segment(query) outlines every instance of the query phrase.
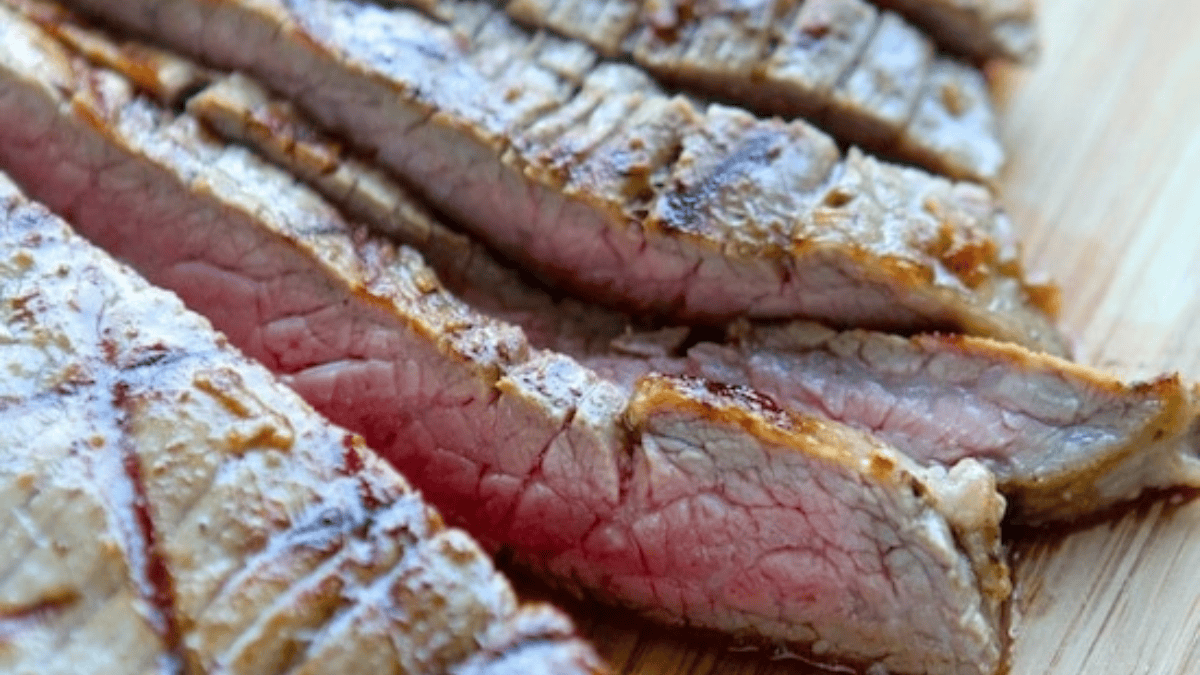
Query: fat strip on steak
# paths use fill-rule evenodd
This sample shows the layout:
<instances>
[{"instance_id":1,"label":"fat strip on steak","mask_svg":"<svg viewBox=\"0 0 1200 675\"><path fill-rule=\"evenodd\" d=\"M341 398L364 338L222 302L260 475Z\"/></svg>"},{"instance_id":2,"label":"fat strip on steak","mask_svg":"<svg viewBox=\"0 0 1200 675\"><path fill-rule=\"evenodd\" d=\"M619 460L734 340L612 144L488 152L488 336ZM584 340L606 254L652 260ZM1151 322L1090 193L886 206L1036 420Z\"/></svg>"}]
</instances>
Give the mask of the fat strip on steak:
<instances>
[{"instance_id":1,"label":"fat strip on steak","mask_svg":"<svg viewBox=\"0 0 1200 675\"><path fill-rule=\"evenodd\" d=\"M42 194L92 238L209 315L234 343L278 372L313 405L336 422L359 431L447 514L561 585L672 622L720 629L813 648L825 654L912 673L993 673L1001 660L1000 608L1010 589L998 536L1003 504L990 473L970 459L948 470L923 468L869 435L838 423L779 410L749 391L681 377L642 377L630 391L607 382L569 358L529 346L521 330L475 312L444 290L414 251L353 231L327 203L248 151L215 143L187 116L174 118L131 94L128 81L73 59L46 35L14 14L1 20L0 118L24 122L3 126L0 163L29 188Z\"/></svg>"},{"instance_id":2,"label":"fat strip on steak","mask_svg":"<svg viewBox=\"0 0 1200 675\"><path fill-rule=\"evenodd\" d=\"M663 82L700 95L734 101L764 115L802 116L846 143L882 155L913 162L949 177L995 183L1006 159L987 82L978 69L938 54L928 39L893 12L881 12L864 0L654 0L511 0L505 10L520 22L584 41L603 53L628 57ZM420 0L405 1L447 18L477 10L470 1L446 0L434 5Z\"/></svg>"},{"instance_id":3,"label":"fat strip on steak","mask_svg":"<svg viewBox=\"0 0 1200 675\"><path fill-rule=\"evenodd\" d=\"M603 666L562 615L544 605L521 605L481 549L461 531L448 529L402 478L355 436L328 423L263 368L240 354L172 294L153 287L71 231L61 220L25 198L0 174L0 370L0 624L0 671L7 673L389 673L599 673Z\"/></svg>"},{"instance_id":4,"label":"fat strip on steak","mask_svg":"<svg viewBox=\"0 0 1200 675\"><path fill-rule=\"evenodd\" d=\"M685 327L647 333L630 330L630 318L567 300L553 300L474 246L454 236L383 173L353 157L303 119L297 111L244 76L234 75L221 79L189 100L188 109L230 140L246 143L296 173L331 199L378 228L420 249L456 292L475 307L521 326L536 345L569 354L618 382L630 383L651 372L679 374L754 388L787 409L823 415L876 434L921 463L951 464L971 456L991 468L1010 504L1008 515L1029 524L1089 517L1151 489L1200 486L1200 393L1171 374L1151 382L1128 384L1094 369L1014 346L970 337L925 335L908 338L864 331L836 332L810 323L734 327L732 345L701 341L678 354L689 333Z\"/></svg>"},{"instance_id":5,"label":"fat strip on steak","mask_svg":"<svg viewBox=\"0 0 1200 675\"><path fill-rule=\"evenodd\" d=\"M854 150L841 159L831 139L803 123L757 119L739 110L715 105L701 111L683 98L668 98L631 66L593 63L546 38L533 38L512 25L474 40L413 10L384 8L343 0L173 0L168 2L77 0L69 3L155 37L217 66L247 71L288 95L319 121L371 151L433 204L503 253L552 282L604 303L696 320L720 321L739 316L815 318L837 325L906 330L946 329L1008 340L1057 353L1067 349L1050 318L1057 294L1024 279L1009 221L985 189L878 162Z\"/></svg>"}]
</instances>

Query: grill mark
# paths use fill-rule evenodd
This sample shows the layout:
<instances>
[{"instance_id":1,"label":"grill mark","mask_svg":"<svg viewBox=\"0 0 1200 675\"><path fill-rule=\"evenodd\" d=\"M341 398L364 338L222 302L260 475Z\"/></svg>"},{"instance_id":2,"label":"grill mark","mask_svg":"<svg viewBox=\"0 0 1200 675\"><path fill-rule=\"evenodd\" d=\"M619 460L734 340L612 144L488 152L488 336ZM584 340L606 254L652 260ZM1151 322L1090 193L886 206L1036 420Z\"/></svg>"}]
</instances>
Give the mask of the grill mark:
<instances>
[{"instance_id":1,"label":"grill mark","mask_svg":"<svg viewBox=\"0 0 1200 675\"><path fill-rule=\"evenodd\" d=\"M824 306L815 307L805 304L804 296L786 297L802 286L803 274L788 275L794 282L783 288L784 297L779 297L778 290L750 288L750 284L760 284L771 289L780 288L780 275L771 268L756 268L762 271L754 276L746 284L730 287L736 289L736 295L728 299L720 309L708 312L701 302L681 309L675 308L671 303L673 295L678 293L664 284L656 285L651 291L666 290L649 298L638 296L642 290L624 287L614 272L612 256L606 256L599 266L602 270L594 272L587 279L576 279L567 274L566 269L580 269L575 261L569 267L558 267L543 258L541 249L529 250L528 246L517 250L522 237L527 236L520 223L510 222L504 216L486 221L479 220L483 215L472 212L478 209L477 200L469 198L459 204L466 204L455 214L474 229L486 228L491 245L504 250L508 257L522 259L527 265L538 267L544 278L573 288L574 290L597 290L604 295L604 301L656 311L674 311L687 313L688 318L710 319L710 313L723 316L741 312L772 315L798 312L810 318L837 321L837 316L824 316L838 313ZM1021 303L1018 316L997 316L994 310L985 308L1005 306L987 297L977 299L985 302L974 304L977 298L968 295L950 301L939 300L937 310L914 312L907 304L896 307L896 324L919 323L951 324L977 334L995 334L1002 337L1016 339L1028 344L1044 344L1056 351L1062 350L1052 329L1040 327L1045 322L1040 306L1027 307ZM543 169L533 157L522 157L520 152L513 152L511 146L503 157L498 157L505 171L512 170L524 180L536 198L543 190L554 198L565 197L564 202L573 208L591 198L599 198L607 203L599 205L602 207L619 207L606 214L606 208L599 209L597 221L602 225L611 225L623 238L621 245L631 249L638 244L634 235L624 236L639 224L649 224L627 208L601 192L588 193L585 185L580 199L574 197L575 193L565 194L555 185L549 185L536 173ZM885 268L881 277L868 274L857 278L870 281L864 289L863 303L879 303L879 297L894 285L918 284L924 290L925 285L936 285L936 275L922 275L932 267L941 267L941 262L924 260L926 253L913 251L913 263L891 264L892 257L876 261L876 251L869 251L870 257L862 257L860 250L851 254L848 250L845 255L852 259L846 265L869 267L881 264ZM748 264L756 264L759 258L778 255L778 250L765 240L772 233L753 233L747 242L740 242L737 250L727 249L733 263L732 267L739 268L743 258ZM378 148L385 153L382 158L400 172L416 171L405 165L427 149L420 144L429 142L442 128L441 123L431 118L430 124L438 127L433 132L422 132L418 138L413 138L417 150L415 156L385 143ZM396 67L395 61L387 63L364 62L362 71L379 70L375 75L392 80L391 86L403 88L410 75L423 82L425 79ZM864 172L890 174L900 169L872 164L854 152L844 160ZM371 54L348 54L337 45L324 45L322 53L325 56L318 57L315 50L313 58L324 58L325 56L332 60L362 58L369 61ZM327 110L321 122L353 135L353 123L344 118L341 112ZM438 203L453 212L449 196L427 183L423 192L424 199ZM685 242L686 246L679 251L684 258L699 254L701 247L710 243L692 239ZM292 93L304 99L298 107L312 112L314 106L322 105L301 88ZM659 253L668 250L670 240L653 233L662 246L650 250L650 255L675 255L671 262L689 263L678 259L680 255ZM921 178L912 188L914 191L942 190L941 183L925 183L929 179ZM428 102L407 101L401 104L406 114L422 109ZM495 136L497 130L487 125L489 120L476 120L477 131L486 131ZM812 140L815 146L827 145L828 139L816 134ZM590 204L570 211L590 217ZM409 183L417 184L423 182L422 178L410 172L406 179ZM695 283L707 286L713 283L710 277L701 277ZM446 24L431 22L430 30L440 30ZM776 294L771 296L771 303L760 299L767 291ZM359 133L358 143L372 144L372 142ZM320 24L320 18L315 16L305 24ZM823 153L832 147L814 147L813 151ZM1020 284L1019 273L1004 272L1003 275L1016 277ZM870 219L863 220L864 227L874 227ZM505 129L499 136L510 136L513 130ZM524 260L522 251L526 251L534 260ZM456 172L464 168L452 165L448 169ZM725 244L724 233L714 233ZM995 289L1009 288L1001 285L988 286ZM623 217L633 222L616 222ZM338 18L353 21L353 16ZM816 244L820 236L811 236ZM293 36L303 43L303 36ZM293 2L297 8L305 3ZM523 220L527 225L537 221ZM838 248L837 253L842 255L844 249ZM671 284L679 279L667 279ZM446 110L451 111L453 107L448 104ZM470 135L470 129L461 130ZM915 213L917 219L925 216ZM611 284L606 277L613 276ZM277 80L274 84L283 87ZM396 124L398 128L407 124ZM1027 335L1017 335L1017 333L1027 333Z\"/></svg>"},{"instance_id":2,"label":"grill mark","mask_svg":"<svg viewBox=\"0 0 1200 675\"><path fill-rule=\"evenodd\" d=\"M701 233L706 229L698 224L700 212L705 203L711 201L724 186L740 178L752 170L777 158L781 151L776 134L762 133L745 141L735 150L722 160L695 187L684 189L677 185L675 190L667 195L665 202L664 224L684 232Z\"/></svg>"},{"instance_id":3,"label":"grill mark","mask_svg":"<svg viewBox=\"0 0 1200 675\"><path fill-rule=\"evenodd\" d=\"M141 563L141 569L130 569L138 582L136 586L143 598L154 611L150 619L151 626L159 634L167 651L166 656L159 661L163 674L188 675L193 672L185 656L179 617L176 612L172 576L165 557L160 550L151 506L146 493L141 466L130 426L133 402L128 382L121 381L112 386L112 401L120 434L119 439L120 464L132 493L132 516L135 529L127 546L138 546L141 556L128 556L132 567L135 561Z\"/></svg>"},{"instance_id":4,"label":"grill mark","mask_svg":"<svg viewBox=\"0 0 1200 675\"><path fill-rule=\"evenodd\" d=\"M55 615L65 612L81 600L80 594L73 589L58 590L31 604L12 606L0 606L0 649L4 644L14 642L23 631L49 620Z\"/></svg>"},{"instance_id":5,"label":"grill mark","mask_svg":"<svg viewBox=\"0 0 1200 675\"><path fill-rule=\"evenodd\" d=\"M870 28L853 58L826 90L805 98L773 84L767 68L771 57L793 47L783 40L778 27L785 18L798 16L805 3L773 2L766 12L775 19L769 26L756 26L752 36L731 35L725 40L747 44L756 41L757 60L728 90L722 85L725 75L705 78L677 72L670 64L654 63L653 53L639 54L639 45L647 36L676 45L691 40L703 22L736 15L741 20L736 8L711 17L697 15L690 4L681 4L673 16L653 14L641 8L631 26L617 43L623 46L613 55L602 40L590 33L587 26L571 25L555 12L559 4L594 0L562 0L556 5L539 11L535 3L509 3L509 15L521 24L583 41L615 61L649 70L668 91L692 93L766 114L802 117L833 132L840 146L859 145L887 158L968 179L992 182L997 167L985 161L975 165L974 152L965 151L972 159L962 160L954 153L924 146L922 137L911 129L919 94L901 123L889 122L881 112L869 108L851 107L847 113L863 121L869 130L858 132L853 125L839 124L828 115L842 107L835 94L863 62L885 16L899 17L889 10L873 11ZM980 128L980 145L999 145L994 129ZM693 61L681 52L677 61L686 70L693 65L701 73L711 66ZM936 55L921 75L925 80L934 63L948 60ZM887 129L883 139L870 131L870 127Z\"/></svg>"}]
</instances>

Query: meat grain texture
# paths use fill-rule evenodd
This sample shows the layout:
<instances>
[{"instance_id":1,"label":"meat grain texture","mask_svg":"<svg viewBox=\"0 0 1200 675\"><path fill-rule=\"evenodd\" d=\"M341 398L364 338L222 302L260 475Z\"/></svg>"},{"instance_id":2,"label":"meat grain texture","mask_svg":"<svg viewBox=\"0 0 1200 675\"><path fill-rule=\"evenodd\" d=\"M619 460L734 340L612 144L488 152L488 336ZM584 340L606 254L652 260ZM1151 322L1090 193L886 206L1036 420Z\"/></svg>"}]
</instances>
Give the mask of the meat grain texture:
<instances>
[{"instance_id":1,"label":"meat grain texture","mask_svg":"<svg viewBox=\"0 0 1200 675\"><path fill-rule=\"evenodd\" d=\"M900 672L991 673L1000 663L1000 611L1009 589L997 528L1004 507L990 473L970 459L947 469L925 469L866 433L827 419L784 411L754 392L684 377L652 376L627 389L605 380L567 356L536 349L518 328L481 315L448 293L414 252L356 230L320 198L250 153L212 141L189 116L174 117L132 94L128 81L77 61L30 24L13 15L3 22L0 118L29 121L3 127L0 162L28 187L39 191L93 239L206 313L235 343L279 373L312 404L336 421L361 432L456 521L562 585L660 618L788 642Z\"/></svg>"},{"instance_id":2,"label":"meat grain texture","mask_svg":"<svg viewBox=\"0 0 1200 675\"><path fill-rule=\"evenodd\" d=\"M522 605L476 543L441 520L391 467L363 445L360 438L330 424L265 370L236 351L202 318L186 310L178 298L149 284L77 235L42 207L27 200L0 174L0 369L0 621L0 671L11 674L88 673L205 673L600 673L604 667L563 616L545 605Z\"/></svg>"},{"instance_id":3,"label":"meat grain texture","mask_svg":"<svg viewBox=\"0 0 1200 675\"><path fill-rule=\"evenodd\" d=\"M727 106L698 107L686 99L667 96L635 67L599 62L587 49L521 30L497 12L476 31L436 21L418 12L344 0L115 2L76 0L70 3L218 66L253 73L269 86L291 97L318 121L362 146L419 191L419 196L498 250L558 286L625 309L713 323L733 318L811 318L839 325L906 330L946 329L1004 339L1062 354L1067 347L1051 321L1057 293L1025 279L1009 222L986 189L879 162L853 149L843 158L830 138L803 122L764 120Z\"/></svg>"},{"instance_id":4,"label":"meat grain texture","mask_svg":"<svg viewBox=\"0 0 1200 675\"><path fill-rule=\"evenodd\" d=\"M572 356L612 381L627 387L653 372L690 376L755 389L786 409L832 418L876 435L921 463L951 465L965 458L974 458L992 470L1009 501L1008 518L1027 524L1071 521L1092 516L1153 489L1200 485L1200 394L1174 374L1141 383L1125 383L1101 371L1015 346L972 337L924 335L909 338L867 331L837 331L802 322L768 325L734 324L723 341L692 340L689 328L637 329L633 318L550 296L492 257L485 249L450 231L385 174L351 155L308 122L285 101L273 97L240 73L222 79L190 99L187 108L233 142L248 143L375 227L418 248L458 294L476 309L521 326L534 344Z\"/></svg>"}]
</instances>

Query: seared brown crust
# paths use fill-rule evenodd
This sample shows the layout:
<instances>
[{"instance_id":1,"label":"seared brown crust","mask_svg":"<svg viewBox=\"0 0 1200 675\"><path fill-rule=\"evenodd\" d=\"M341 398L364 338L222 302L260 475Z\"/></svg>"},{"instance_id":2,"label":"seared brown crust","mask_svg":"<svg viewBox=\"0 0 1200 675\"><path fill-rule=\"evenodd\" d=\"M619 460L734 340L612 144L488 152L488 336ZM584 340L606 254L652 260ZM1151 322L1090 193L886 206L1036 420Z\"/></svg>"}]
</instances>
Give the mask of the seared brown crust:
<instances>
[{"instance_id":1,"label":"seared brown crust","mask_svg":"<svg viewBox=\"0 0 1200 675\"><path fill-rule=\"evenodd\" d=\"M456 279L455 291L474 306L522 326L533 342L574 356L621 382L650 371L703 376L711 381L756 387L783 406L827 415L876 434L921 463L951 464L970 456L996 473L1001 491L1012 499L1007 516L1027 524L1083 519L1153 489L1200 486L1199 398L1174 375L1138 385L1120 381L1098 370L1013 345L962 336L925 335L907 338L863 331L835 332L816 325L734 326L731 346L701 342L678 356L689 330L679 327L650 332L630 330L630 317L547 297L478 247L468 245L415 205L400 187L359 159L347 158L293 109L241 75L233 75L190 100L189 109L234 141L256 147L377 227L419 248L444 278ZM313 172L310 157L327 157L329 164L323 172Z\"/></svg>"},{"instance_id":2,"label":"seared brown crust","mask_svg":"<svg viewBox=\"0 0 1200 675\"><path fill-rule=\"evenodd\" d=\"M190 60L143 42L115 40L103 32L88 26L82 18L56 3L42 0L3 0L5 4L15 9L79 53L94 62L121 72L142 90L167 106L180 105L185 97L211 80L213 73Z\"/></svg>"},{"instance_id":3,"label":"seared brown crust","mask_svg":"<svg viewBox=\"0 0 1200 675\"><path fill-rule=\"evenodd\" d=\"M734 316L815 318L843 325L912 330L938 328L996 337L1059 353L1067 347L1053 326L1043 289L1024 280L1009 223L987 190L876 162L856 151L841 159L830 139L805 124L758 119L721 105L701 111L686 101L666 97L634 70L609 63L584 71L549 66L525 56L546 46L497 15L473 19L471 35L408 10L382 8L339 0L199 3L195 0L175 0L144 13L134 3L75 2L228 67L248 70L287 94L324 124L360 143L439 209L548 281L608 304L699 320L720 321ZM197 44L198 19L215 42ZM660 127L643 126L647 119L668 120Z\"/></svg>"},{"instance_id":4,"label":"seared brown crust","mask_svg":"<svg viewBox=\"0 0 1200 675\"><path fill-rule=\"evenodd\" d=\"M42 207L29 203L0 175L0 327L0 371L0 543L0 671L15 674L75 673L86 662L87 673L210 672L273 673L487 672L526 650L525 672L594 674L604 668L562 615L545 606L521 605L485 554L461 531L448 529L399 475L352 435L328 423L263 369L233 350L203 319L185 310L177 297L149 285L77 236Z\"/></svg>"},{"instance_id":5,"label":"seared brown crust","mask_svg":"<svg viewBox=\"0 0 1200 675\"><path fill-rule=\"evenodd\" d=\"M14 173L76 215L80 227L202 307L240 344L281 372L323 410L365 431L427 491L493 543L508 545L520 561L612 602L620 602L662 619L811 644L903 672L987 673L999 662L998 612L1008 583L995 530L1004 505L987 470L969 461L951 475L927 471L866 434L834 422L776 413L730 391L698 395L694 382L678 378L649 378L632 393L623 392L568 358L531 348L519 329L480 315L448 293L413 251L355 231L321 199L242 149L216 144L187 116L175 118L130 95L128 82L74 60L15 17L8 22L0 74L13 97L0 99L6 116L22 111L41 125L4 127L0 155ZM351 658L337 638L359 614L332 624L319 654ZM245 644L247 657L267 653L226 632L211 637L223 649ZM979 507L968 519L952 503L965 491ZM238 437L273 440L282 435L250 425ZM665 545L665 528L691 537L685 544ZM40 153L21 153L36 138ZM748 530L780 535L748 538ZM62 161L43 162L43 151Z\"/></svg>"},{"instance_id":6,"label":"seared brown crust","mask_svg":"<svg viewBox=\"0 0 1200 675\"><path fill-rule=\"evenodd\" d=\"M512 0L506 10L517 20L584 41L607 55L624 53L661 80L699 94L735 101L765 115L803 116L836 136L844 143L919 164L952 177L994 183L1005 161L989 90L979 71L937 54L933 44L893 12L879 12L865 0L759 0L748 2L666 0L642 3L631 0ZM448 16L463 11L461 2L448 0L434 12ZM949 105L940 92L948 85L964 92L961 99ZM941 113L936 115L917 113L931 107Z\"/></svg>"}]
</instances>

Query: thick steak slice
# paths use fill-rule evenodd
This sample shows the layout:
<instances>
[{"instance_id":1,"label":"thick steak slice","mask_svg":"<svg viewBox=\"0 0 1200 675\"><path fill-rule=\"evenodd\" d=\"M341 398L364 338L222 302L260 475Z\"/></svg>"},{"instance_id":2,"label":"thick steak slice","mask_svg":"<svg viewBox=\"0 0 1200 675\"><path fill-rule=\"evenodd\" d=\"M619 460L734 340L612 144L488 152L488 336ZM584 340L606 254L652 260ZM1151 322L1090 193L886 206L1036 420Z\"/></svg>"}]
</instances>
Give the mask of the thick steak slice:
<instances>
[{"instance_id":1,"label":"thick steak slice","mask_svg":"<svg viewBox=\"0 0 1200 675\"><path fill-rule=\"evenodd\" d=\"M330 424L262 368L237 352L173 295L150 285L75 234L45 209L27 201L0 175L0 325L5 326L0 346L0 547L0 671L7 673L421 673L509 672L512 666L547 675L600 672L601 664L562 615L545 606L521 605L485 554L463 532L446 528L397 473L349 433Z\"/></svg>"},{"instance_id":2,"label":"thick steak slice","mask_svg":"<svg viewBox=\"0 0 1200 675\"><path fill-rule=\"evenodd\" d=\"M735 325L730 344L695 339L683 326L654 331L632 330L630 318L567 300L555 300L491 258L485 250L449 235L447 228L417 206L399 185L364 161L350 156L287 105L244 76L233 74L188 100L188 109L230 139L258 149L375 226L416 246L462 298L477 308L521 326L535 345L569 354L616 382L630 385L651 372L685 375L754 388L787 409L823 415L874 433L919 462L951 465L970 456L991 468L1010 504L1007 516L1029 523L1072 520L1093 515L1150 489L1200 485L1200 392L1185 387L1176 375L1131 385L1093 369L1014 346L971 337L925 335L909 338L863 331L837 332L812 324L793 323L776 326ZM314 170L313 157L321 157L322 171Z\"/></svg>"},{"instance_id":3,"label":"thick steak slice","mask_svg":"<svg viewBox=\"0 0 1200 675\"><path fill-rule=\"evenodd\" d=\"M899 12L934 35L941 44L952 51L980 61L995 58L1029 62L1035 58L1039 50L1035 19L1035 0L872 0L875 4Z\"/></svg>"},{"instance_id":4,"label":"thick steak slice","mask_svg":"<svg viewBox=\"0 0 1200 675\"><path fill-rule=\"evenodd\" d=\"M864 0L701 0L657 0L643 3L635 0L511 0L505 9L521 22L587 42L603 54L627 56L665 82L698 94L734 100L761 114L804 117L835 134L841 140L873 152L910 161L955 178L994 183L1005 161L988 86L977 69L938 55L928 39L893 12L881 12ZM460 0L447 0L430 10L446 18L471 9ZM422 0L408 0L405 4L427 6Z\"/></svg>"},{"instance_id":5,"label":"thick steak slice","mask_svg":"<svg viewBox=\"0 0 1200 675\"><path fill-rule=\"evenodd\" d=\"M410 9L389 9L342 0L173 0L168 2L76 0L72 4L142 31L216 64L257 74L266 84L284 92L323 123L372 151L439 209L544 278L597 300L633 309L717 322L734 316L818 318L839 325L910 330L941 328L1010 340L1060 354L1067 349L1049 318L1055 293L1024 281L1008 219L984 189L877 162L854 150L842 160L831 140L803 123L756 119L735 109L715 105L701 112L684 99L666 97L635 69L612 64L594 67L578 86L576 61L513 27L502 15L492 15L473 40ZM566 60L566 67L547 67L540 58L512 56L536 50Z\"/></svg>"},{"instance_id":6,"label":"thick steak slice","mask_svg":"<svg viewBox=\"0 0 1200 675\"><path fill-rule=\"evenodd\" d=\"M780 411L751 393L684 378L645 377L629 391L605 381L567 357L534 349L519 328L482 316L445 291L414 251L353 231L326 202L247 151L214 143L187 115L175 119L130 93L127 81L74 60L34 26L6 15L0 56L0 118L25 122L1 126L0 163L70 216L84 232L202 310L239 345L274 369L319 410L361 432L436 503L491 544L511 548L516 559L579 591L669 620L810 646L823 654L873 663L896 673L992 673L1000 660L1000 608L1009 591L997 529L1004 505L990 473L971 460L946 471L924 469L867 434L835 422Z\"/></svg>"}]
</instances>

